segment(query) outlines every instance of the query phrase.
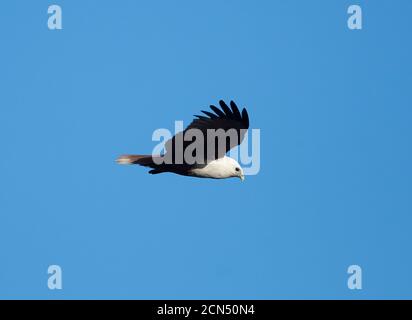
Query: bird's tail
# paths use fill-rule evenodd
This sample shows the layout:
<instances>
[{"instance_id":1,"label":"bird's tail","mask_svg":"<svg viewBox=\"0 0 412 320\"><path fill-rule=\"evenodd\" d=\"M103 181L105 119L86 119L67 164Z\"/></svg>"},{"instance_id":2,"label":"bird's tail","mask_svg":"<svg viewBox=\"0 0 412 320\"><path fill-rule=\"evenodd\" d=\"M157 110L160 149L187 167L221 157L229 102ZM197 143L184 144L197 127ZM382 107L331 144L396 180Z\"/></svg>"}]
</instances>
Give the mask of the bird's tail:
<instances>
[{"instance_id":1,"label":"bird's tail","mask_svg":"<svg viewBox=\"0 0 412 320\"><path fill-rule=\"evenodd\" d=\"M135 164L150 167L152 167L156 165L152 156L150 155L121 155L116 161L118 164L127 165Z\"/></svg>"},{"instance_id":2,"label":"bird's tail","mask_svg":"<svg viewBox=\"0 0 412 320\"><path fill-rule=\"evenodd\" d=\"M119 164L124 165L128 165L132 164L135 165L139 165L152 168L153 169L148 172L151 174L157 174L165 172L168 172L170 169L162 163L163 157L159 155L160 156L144 155L122 155L115 161Z\"/></svg>"}]
</instances>

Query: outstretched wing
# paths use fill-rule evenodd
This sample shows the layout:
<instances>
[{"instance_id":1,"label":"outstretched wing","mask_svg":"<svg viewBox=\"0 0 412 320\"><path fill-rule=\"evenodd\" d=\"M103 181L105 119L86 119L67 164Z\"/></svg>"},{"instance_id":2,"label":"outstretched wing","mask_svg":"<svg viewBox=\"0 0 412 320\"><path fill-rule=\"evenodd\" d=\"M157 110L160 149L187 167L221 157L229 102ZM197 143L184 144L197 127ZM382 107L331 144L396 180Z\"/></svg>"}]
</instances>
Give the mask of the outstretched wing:
<instances>
[{"instance_id":1,"label":"outstretched wing","mask_svg":"<svg viewBox=\"0 0 412 320\"><path fill-rule=\"evenodd\" d=\"M203 115L196 115L194 120L184 131L177 134L171 139L167 141L165 146L166 154L172 153L174 158L176 154L184 155L187 148L198 139L197 135L202 133L203 139L199 142L203 144L203 152L201 156L205 162L223 157L231 149L240 144L243 140L249 125L249 116L245 108L240 112L236 104L230 100L230 108L222 99L219 102L221 109L213 105L210 106L212 112L208 111L202 111ZM195 154L199 150L194 150ZM191 135L192 139L188 139Z\"/></svg>"}]
</instances>

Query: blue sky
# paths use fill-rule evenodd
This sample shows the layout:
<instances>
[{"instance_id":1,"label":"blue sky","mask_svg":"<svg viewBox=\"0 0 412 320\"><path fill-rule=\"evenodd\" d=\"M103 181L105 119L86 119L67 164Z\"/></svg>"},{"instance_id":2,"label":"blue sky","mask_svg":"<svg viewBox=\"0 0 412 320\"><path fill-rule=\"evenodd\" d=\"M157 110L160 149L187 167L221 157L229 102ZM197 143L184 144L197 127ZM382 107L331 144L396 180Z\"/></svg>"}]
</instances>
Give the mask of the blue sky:
<instances>
[{"instance_id":1,"label":"blue sky","mask_svg":"<svg viewBox=\"0 0 412 320\"><path fill-rule=\"evenodd\" d=\"M411 118L412 82L411 1L206 1L48 1L5 1L0 3L0 145L0 298L249 298L253 299L302 298L412 298L411 227L412 223ZM245 180L199 180L166 174L151 177L144 168L117 166L113 160L121 153L150 153L155 144L150 138L155 128L173 128L175 120L190 121L192 115L220 99L233 100L249 109L252 127L261 129L261 172ZM347 7L359 3L363 10L363 30L353 32L347 28ZM63 291L50 291L47 286L47 266L58 263L63 271ZM51 31L47 28L47 7L55 3L63 8L63 30ZM363 269L363 289L355 292L347 288L347 268L354 263Z\"/></svg>"}]
</instances>

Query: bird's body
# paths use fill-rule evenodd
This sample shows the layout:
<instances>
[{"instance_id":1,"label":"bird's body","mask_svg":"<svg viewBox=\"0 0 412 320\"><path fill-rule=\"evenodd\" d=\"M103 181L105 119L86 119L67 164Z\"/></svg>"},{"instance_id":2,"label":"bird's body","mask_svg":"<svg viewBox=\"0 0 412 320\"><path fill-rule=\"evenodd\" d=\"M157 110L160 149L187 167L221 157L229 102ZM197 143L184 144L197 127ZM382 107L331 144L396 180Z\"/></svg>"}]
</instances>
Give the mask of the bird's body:
<instances>
[{"instance_id":1,"label":"bird's body","mask_svg":"<svg viewBox=\"0 0 412 320\"><path fill-rule=\"evenodd\" d=\"M239 177L242 181L244 178L243 171L237 161L229 157L225 156L224 157L214 160L210 162L203 167L190 169L190 175L196 177L204 178L223 179L233 177Z\"/></svg>"},{"instance_id":2,"label":"bird's body","mask_svg":"<svg viewBox=\"0 0 412 320\"><path fill-rule=\"evenodd\" d=\"M249 126L249 118L245 108L241 114L233 101L230 102L230 109L222 100L219 102L222 110L214 106L210 108L215 112L201 111L209 117L199 116L184 131L179 133L170 140L166 142L166 153L163 155L123 155L116 160L120 164L136 164L152 168L148 173L155 174L168 172L186 176L190 176L200 178L223 179L234 177L244 180L244 175L242 169L237 161L225 155L230 149L241 143ZM175 155L179 153L186 156L186 152L196 140L187 140L185 136L194 133L203 135L202 152L199 152L199 157L196 156L199 150L195 150L194 154L197 161L193 162L183 157L182 161L177 161ZM209 135L210 131L215 134L210 140ZM184 142L180 144L176 141L180 140ZM192 148L189 155L193 156Z\"/></svg>"},{"instance_id":3,"label":"bird's body","mask_svg":"<svg viewBox=\"0 0 412 320\"><path fill-rule=\"evenodd\" d=\"M190 166L182 164L183 165L159 165L158 172L150 172L153 174L168 172L186 176L190 176L200 178L223 179L234 177L238 177L242 180L244 180L244 176L243 171L237 161L229 157L225 156L224 157L214 160L202 165ZM152 156L149 155L145 156L125 155L118 158L117 161L120 164L139 164L145 166L156 167L156 164L151 162ZM151 171L157 170L155 169Z\"/></svg>"}]
</instances>

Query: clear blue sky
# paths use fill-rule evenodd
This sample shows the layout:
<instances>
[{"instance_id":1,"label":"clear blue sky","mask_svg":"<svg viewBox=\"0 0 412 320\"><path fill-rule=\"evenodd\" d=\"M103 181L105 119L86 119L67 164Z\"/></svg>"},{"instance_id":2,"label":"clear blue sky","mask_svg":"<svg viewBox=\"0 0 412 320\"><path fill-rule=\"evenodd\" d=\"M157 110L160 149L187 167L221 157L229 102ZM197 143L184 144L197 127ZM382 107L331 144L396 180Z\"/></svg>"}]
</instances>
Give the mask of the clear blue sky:
<instances>
[{"instance_id":1,"label":"clear blue sky","mask_svg":"<svg viewBox=\"0 0 412 320\"><path fill-rule=\"evenodd\" d=\"M412 89L411 0L399 1L206 1L73 1L5 1L0 3L0 298L412 298L412 178L411 123ZM261 173L246 178L246 182L199 180L171 175L149 176L144 168L116 166L114 160L121 153L150 153L155 143L150 140L153 130L161 127L173 129L174 120L190 121L193 114L219 99L233 99L249 110L252 127L261 129ZM359 3L363 9L363 31L350 31L347 27L347 7ZM63 31L47 30L47 7L57 3L63 8ZM47 266L57 264L63 268L63 291L50 291L47 287ZM363 291L352 291L347 288L347 268L356 263L363 269Z\"/></svg>"}]
</instances>

